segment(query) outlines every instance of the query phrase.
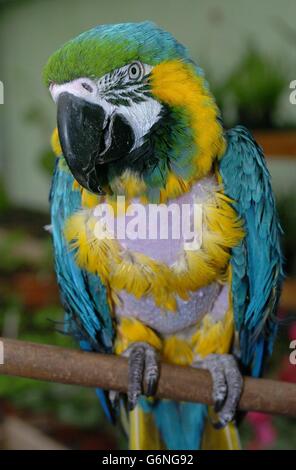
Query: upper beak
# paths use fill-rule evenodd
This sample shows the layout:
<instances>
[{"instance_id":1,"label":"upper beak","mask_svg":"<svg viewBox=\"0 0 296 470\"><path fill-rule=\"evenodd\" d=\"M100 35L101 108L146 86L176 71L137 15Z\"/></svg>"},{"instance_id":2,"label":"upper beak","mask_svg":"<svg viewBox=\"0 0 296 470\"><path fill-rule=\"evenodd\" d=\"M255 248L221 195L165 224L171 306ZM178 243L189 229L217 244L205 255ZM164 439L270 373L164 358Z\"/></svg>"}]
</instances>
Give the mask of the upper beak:
<instances>
[{"instance_id":1,"label":"upper beak","mask_svg":"<svg viewBox=\"0 0 296 470\"><path fill-rule=\"evenodd\" d=\"M105 113L103 108L71 94L67 92L62 92L58 99L57 108L57 120L59 136L63 153L69 167L75 179L84 187L93 192L102 192L98 185L95 173L95 160L99 154L105 118Z\"/></svg>"},{"instance_id":2,"label":"upper beak","mask_svg":"<svg viewBox=\"0 0 296 470\"><path fill-rule=\"evenodd\" d=\"M107 117L103 107L97 104L90 103L84 99L67 92L63 92L58 96L57 107L57 120L59 136L63 153L69 167L75 179L85 188L97 194L104 194L102 186L107 185L107 179L108 163L124 156L130 151L134 142L134 134L131 127L122 115L117 114Z\"/></svg>"}]
</instances>

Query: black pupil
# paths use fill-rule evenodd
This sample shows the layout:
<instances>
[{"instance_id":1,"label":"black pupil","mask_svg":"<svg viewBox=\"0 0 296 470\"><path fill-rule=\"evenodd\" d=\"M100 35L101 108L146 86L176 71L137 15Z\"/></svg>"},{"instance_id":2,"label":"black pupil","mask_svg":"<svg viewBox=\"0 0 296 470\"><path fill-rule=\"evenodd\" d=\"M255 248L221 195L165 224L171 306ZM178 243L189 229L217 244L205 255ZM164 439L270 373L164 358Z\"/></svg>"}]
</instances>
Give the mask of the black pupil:
<instances>
[{"instance_id":1,"label":"black pupil","mask_svg":"<svg viewBox=\"0 0 296 470\"><path fill-rule=\"evenodd\" d=\"M134 65L131 69L131 73L132 75L136 75L138 71L136 67Z\"/></svg>"}]
</instances>

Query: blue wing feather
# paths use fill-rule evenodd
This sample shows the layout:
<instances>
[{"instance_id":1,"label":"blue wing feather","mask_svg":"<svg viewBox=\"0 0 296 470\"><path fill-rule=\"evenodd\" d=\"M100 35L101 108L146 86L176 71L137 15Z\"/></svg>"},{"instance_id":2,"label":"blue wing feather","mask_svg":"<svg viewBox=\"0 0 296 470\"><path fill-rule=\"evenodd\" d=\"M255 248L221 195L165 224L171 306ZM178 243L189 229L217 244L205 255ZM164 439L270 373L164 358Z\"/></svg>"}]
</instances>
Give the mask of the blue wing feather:
<instances>
[{"instance_id":1,"label":"blue wing feather","mask_svg":"<svg viewBox=\"0 0 296 470\"><path fill-rule=\"evenodd\" d=\"M61 169L58 162L54 174L50 194L51 216L53 242L54 248L56 273L61 295L61 299L66 313L66 327L71 334L78 335L78 340L85 339L90 343L93 349L105 352L112 352L113 336L113 327L105 288L98 277L80 269L75 262L75 254L69 250L63 235L64 224L67 218L81 208L81 197L79 191L73 191L73 177L68 171Z\"/></svg>"},{"instance_id":2,"label":"blue wing feather","mask_svg":"<svg viewBox=\"0 0 296 470\"><path fill-rule=\"evenodd\" d=\"M261 148L256 143L246 128L238 126L226 133L228 145L226 152L221 160L219 169L223 182L225 193L234 200L234 205L238 214L245 221L246 237L232 252L232 293L236 328L239 333L242 363L256 376L261 375L264 359L271 353L277 327L276 311L283 274L280 240L281 230L277 215L274 198L270 183L270 177Z\"/></svg>"},{"instance_id":3,"label":"blue wing feather","mask_svg":"<svg viewBox=\"0 0 296 470\"><path fill-rule=\"evenodd\" d=\"M69 171L62 169L58 159L57 162L50 192L51 218L52 232L55 260L55 266L62 304L65 310L65 332L74 336L80 345L81 349L88 351L95 351L111 353L113 349L113 342L114 332L105 288L98 277L80 269L75 262L75 253L69 250L63 235L64 224L67 218L81 208L81 197L79 191L73 191L73 178ZM107 395L103 390L98 389L97 393L107 417L113 422L114 414Z\"/></svg>"}]
</instances>

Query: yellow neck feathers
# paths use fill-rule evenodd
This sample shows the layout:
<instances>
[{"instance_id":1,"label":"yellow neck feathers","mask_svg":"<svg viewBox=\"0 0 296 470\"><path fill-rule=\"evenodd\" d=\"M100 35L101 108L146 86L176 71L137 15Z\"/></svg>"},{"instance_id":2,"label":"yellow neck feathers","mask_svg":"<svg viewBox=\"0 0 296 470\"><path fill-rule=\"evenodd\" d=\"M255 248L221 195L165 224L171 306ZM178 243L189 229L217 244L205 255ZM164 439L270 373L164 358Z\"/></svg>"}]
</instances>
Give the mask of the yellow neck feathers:
<instances>
[{"instance_id":1,"label":"yellow neck feathers","mask_svg":"<svg viewBox=\"0 0 296 470\"><path fill-rule=\"evenodd\" d=\"M161 101L171 106L182 107L186 109L191 119L191 126L194 131L197 152L195 161L196 165L196 174L193 179L195 181L203 177L209 173L214 159L222 155L225 149L225 143L222 126L218 120L219 112L212 96L207 88L203 78L197 75L192 65L183 62L179 60L175 60L162 63L154 67L151 74L151 80L152 94Z\"/></svg>"}]
</instances>

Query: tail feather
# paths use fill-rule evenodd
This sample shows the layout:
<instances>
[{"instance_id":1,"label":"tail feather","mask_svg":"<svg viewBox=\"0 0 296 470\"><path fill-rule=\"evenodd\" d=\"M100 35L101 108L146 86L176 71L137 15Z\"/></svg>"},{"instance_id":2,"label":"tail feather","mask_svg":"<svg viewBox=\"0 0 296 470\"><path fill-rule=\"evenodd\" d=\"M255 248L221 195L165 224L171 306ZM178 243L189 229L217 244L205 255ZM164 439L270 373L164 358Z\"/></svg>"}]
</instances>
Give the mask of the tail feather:
<instances>
[{"instance_id":1,"label":"tail feather","mask_svg":"<svg viewBox=\"0 0 296 470\"><path fill-rule=\"evenodd\" d=\"M153 445L153 447L145 447L145 449L156 450L162 449L181 450L198 449L200 447L207 410L207 406L193 403L179 403L167 400L161 400L154 402L150 402L146 399L141 399L139 404L130 416L130 445L136 445L136 449L143 449L142 445Z\"/></svg>"},{"instance_id":2,"label":"tail feather","mask_svg":"<svg viewBox=\"0 0 296 470\"><path fill-rule=\"evenodd\" d=\"M218 430L213 427L209 418L206 423L203 435L202 444L202 450L241 450L241 445L239 436L238 431L236 425L232 422L223 428Z\"/></svg>"},{"instance_id":3,"label":"tail feather","mask_svg":"<svg viewBox=\"0 0 296 470\"><path fill-rule=\"evenodd\" d=\"M161 440L160 433L158 429L155 424L153 415L149 412L144 411L142 407L139 404L133 411L129 413L129 450L164 450L165 448Z\"/></svg>"},{"instance_id":4,"label":"tail feather","mask_svg":"<svg viewBox=\"0 0 296 470\"><path fill-rule=\"evenodd\" d=\"M231 423L221 430L216 430L211 423L208 414L208 406L195 403L179 403L167 400L150 401L146 399L141 399L138 406L129 416L129 446L131 450L196 450L200 449L213 450L237 450L241 448L238 433L235 425Z\"/></svg>"}]
</instances>

